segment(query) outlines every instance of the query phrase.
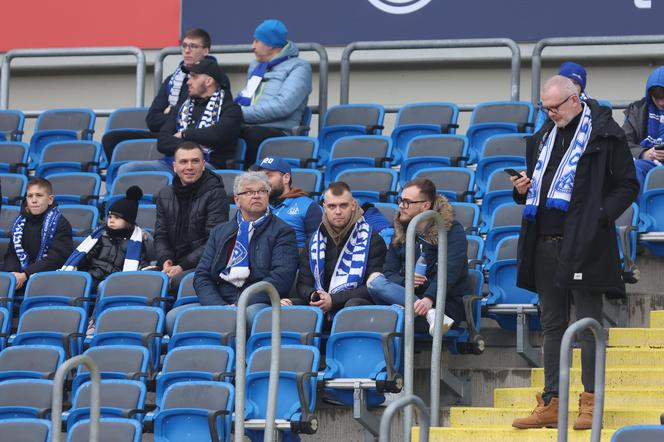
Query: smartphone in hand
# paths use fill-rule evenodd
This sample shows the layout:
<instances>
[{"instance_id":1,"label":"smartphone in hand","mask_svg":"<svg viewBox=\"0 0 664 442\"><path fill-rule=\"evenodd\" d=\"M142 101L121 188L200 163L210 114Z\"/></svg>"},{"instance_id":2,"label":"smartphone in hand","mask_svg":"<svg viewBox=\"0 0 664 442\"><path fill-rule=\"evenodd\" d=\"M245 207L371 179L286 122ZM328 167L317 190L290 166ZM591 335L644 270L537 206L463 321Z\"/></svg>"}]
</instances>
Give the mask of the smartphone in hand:
<instances>
[{"instance_id":1,"label":"smartphone in hand","mask_svg":"<svg viewBox=\"0 0 664 442\"><path fill-rule=\"evenodd\" d=\"M655 146L654 145L654 149L658 151L660 151L664 150L664 144L660 144Z\"/></svg>"},{"instance_id":2,"label":"smartphone in hand","mask_svg":"<svg viewBox=\"0 0 664 442\"><path fill-rule=\"evenodd\" d=\"M503 171L511 176L513 176L517 177L521 176L521 173L511 168L507 168Z\"/></svg>"}]
</instances>

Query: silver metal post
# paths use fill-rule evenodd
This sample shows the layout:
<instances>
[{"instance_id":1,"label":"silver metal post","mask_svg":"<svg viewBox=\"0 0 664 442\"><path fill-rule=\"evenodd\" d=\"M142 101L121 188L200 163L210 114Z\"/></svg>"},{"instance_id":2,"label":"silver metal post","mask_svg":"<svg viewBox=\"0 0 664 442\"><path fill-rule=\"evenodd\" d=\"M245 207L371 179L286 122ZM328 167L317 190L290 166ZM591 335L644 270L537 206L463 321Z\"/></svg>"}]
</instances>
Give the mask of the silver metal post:
<instances>
[{"instance_id":1,"label":"silver metal post","mask_svg":"<svg viewBox=\"0 0 664 442\"><path fill-rule=\"evenodd\" d=\"M558 442L567 442L567 431L569 402L570 370L572 358L572 348L575 335L590 327L595 339L595 374L593 418L590 442L600 442L602 426L603 411L605 388L605 370L607 339L606 334L601 324L593 318L584 318L575 322L566 330L562 339L560 357L559 390L558 433Z\"/></svg>"},{"instance_id":2,"label":"silver metal post","mask_svg":"<svg viewBox=\"0 0 664 442\"><path fill-rule=\"evenodd\" d=\"M446 302L447 274L447 233L444 229L442 217L439 215L433 219L436 221L438 229L438 264L437 285L434 327L434 333L432 345L430 389L430 409L432 426L436 427L439 426L441 368L442 362L442 345L443 337L442 328Z\"/></svg>"},{"instance_id":3,"label":"silver metal post","mask_svg":"<svg viewBox=\"0 0 664 442\"><path fill-rule=\"evenodd\" d=\"M242 292L237 302L236 347L235 420L234 438L235 442L244 442L245 413L246 360L246 311L249 300L257 294L267 294L270 298L272 308L271 349L271 356L267 404L264 442L270 442L274 441L277 392L279 376L279 365L281 338L280 331L280 295L272 284L263 281L251 285Z\"/></svg>"},{"instance_id":4,"label":"silver metal post","mask_svg":"<svg viewBox=\"0 0 664 442\"><path fill-rule=\"evenodd\" d=\"M100 417L100 376L98 368L96 364L89 356L80 355L69 359L62 364L56 372L54 379L54 387L51 410L52 416L51 420L52 424L51 438L51 442L59 442L60 440L64 383L68 372L74 368L82 364L86 366L90 373L90 377L92 382L91 389L90 418L90 425L89 442L97 442L99 439L98 433Z\"/></svg>"},{"instance_id":5,"label":"silver metal post","mask_svg":"<svg viewBox=\"0 0 664 442\"><path fill-rule=\"evenodd\" d=\"M391 403L385 410L380 422L380 427L379 442L390 442L391 431L390 430L391 423L395 414L402 408L408 405L414 405L418 408L420 424L419 438L419 442L427 442L429 439L430 417L425 404L419 397L412 395L405 396ZM407 429L410 433L410 428Z\"/></svg>"}]
</instances>

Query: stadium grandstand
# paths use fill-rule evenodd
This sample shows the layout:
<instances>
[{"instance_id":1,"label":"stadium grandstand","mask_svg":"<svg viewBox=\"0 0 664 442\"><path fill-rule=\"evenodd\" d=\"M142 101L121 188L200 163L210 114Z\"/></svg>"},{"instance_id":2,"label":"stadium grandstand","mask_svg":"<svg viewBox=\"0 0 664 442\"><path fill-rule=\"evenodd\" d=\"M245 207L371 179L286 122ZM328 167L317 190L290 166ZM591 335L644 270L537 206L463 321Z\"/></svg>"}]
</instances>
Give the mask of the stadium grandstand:
<instances>
[{"instance_id":1,"label":"stadium grandstand","mask_svg":"<svg viewBox=\"0 0 664 442\"><path fill-rule=\"evenodd\" d=\"M512 423L548 406L533 400L545 387L542 311L538 294L517 285L524 206L515 202L514 184L505 170L526 171L527 142L564 103L542 106L543 84L558 73L574 80L560 64L571 60L584 68L579 98L597 103L622 127L631 104L645 98L652 121L663 121L664 75L654 83L652 74L664 63L664 41L657 1L527 3L517 0L454 2L450 0L342 0L315 2L153 0L102 2L72 1L4 4L6 21L0 32L0 335L0 442L73 441L407 441L540 442L559 441L664 442L664 168L659 158L663 129L627 138L637 159L653 163L642 172L640 193L615 221L615 239L608 242L620 260L619 276L627 293L603 293L602 323L587 318L571 323L561 343L558 419L525 430ZM466 236L468 285L463 301L465 319L444 330L447 260L438 260L435 328L414 313L416 253L424 255L414 228L405 232L405 306L356 304L333 311L283 301L299 297L297 273L285 275L293 287L286 295L264 280L243 288L239 297L226 305L201 305L198 261L186 265L158 255L156 225L184 223L181 217L161 221L164 188L175 188L181 177L171 171L175 148L163 148L205 125L179 127L187 106L216 97L228 117L235 106L245 122L220 136L222 148L190 137L204 148L210 171L229 194L221 212L246 224L240 194L259 197L261 189L237 190L249 168L287 172L310 204L324 214L323 199L329 183L344 181L361 207L376 207L393 228L401 208L424 201L405 201L400 194L412 179L427 178L449 202ZM22 266L21 245L29 190L35 177L47 179L60 212L71 226L72 256L47 272L12 269L4 258L10 255ZM128 236L120 269L101 279L70 264L78 252L89 253L109 220L108 210L142 229L143 255L130 257ZM296 113L267 118L247 111L271 93L280 106L290 100L264 85L283 80L297 68L309 70L308 95ZM572 429L584 391L579 333L591 329L596 343L596 370L590 428ZM173 129L167 136L149 120L162 90L162 115L172 115ZM260 57L264 48L297 51L274 64ZM441 228L445 223L438 212L426 211L419 219ZM256 312L247 307L257 295L272 305ZM214 79L197 90L186 81L201 75ZM179 64L188 53L209 49L196 62ZM204 38L190 29L207 29L211 42L197 46ZM234 270L235 245L228 251L228 269ZM394 228L380 232L389 248ZM210 234L203 218L191 218ZM235 100L224 101L224 91L231 91ZM58 233L42 229L40 238Z\"/></svg>"}]
</instances>

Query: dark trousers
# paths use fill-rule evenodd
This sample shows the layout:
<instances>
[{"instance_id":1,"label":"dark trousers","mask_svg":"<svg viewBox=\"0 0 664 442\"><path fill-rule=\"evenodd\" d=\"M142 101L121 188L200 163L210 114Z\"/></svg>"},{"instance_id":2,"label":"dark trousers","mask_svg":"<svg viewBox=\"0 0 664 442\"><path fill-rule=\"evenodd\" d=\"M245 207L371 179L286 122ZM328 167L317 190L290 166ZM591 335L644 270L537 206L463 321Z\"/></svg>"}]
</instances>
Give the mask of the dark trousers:
<instances>
[{"instance_id":1,"label":"dark trousers","mask_svg":"<svg viewBox=\"0 0 664 442\"><path fill-rule=\"evenodd\" d=\"M102 145L108 161L111 161L113 151L118 143L128 140L157 138L157 132L149 132L138 130L127 129L125 130L119 130L106 133L102 138Z\"/></svg>"},{"instance_id":2,"label":"dark trousers","mask_svg":"<svg viewBox=\"0 0 664 442\"><path fill-rule=\"evenodd\" d=\"M256 161L257 155L260 144L265 140L269 138L285 136L286 135L283 130L270 127L249 125L242 128L241 136L245 141L247 145L247 150L245 158L245 170L257 162Z\"/></svg>"},{"instance_id":3,"label":"dark trousers","mask_svg":"<svg viewBox=\"0 0 664 442\"><path fill-rule=\"evenodd\" d=\"M543 330L543 352L545 380L544 394L545 400L558 395L560 360L560 348L562 337L570 322L570 299L574 302L577 320L588 317L595 319L602 324L603 301L602 293L583 289L565 289L555 286L554 279L558 264L559 240L547 240L538 238L535 254L535 275L541 310L541 322ZM582 354L582 382L586 392L594 392L595 346L592 332L588 329L583 332L579 338Z\"/></svg>"}]
</instances>

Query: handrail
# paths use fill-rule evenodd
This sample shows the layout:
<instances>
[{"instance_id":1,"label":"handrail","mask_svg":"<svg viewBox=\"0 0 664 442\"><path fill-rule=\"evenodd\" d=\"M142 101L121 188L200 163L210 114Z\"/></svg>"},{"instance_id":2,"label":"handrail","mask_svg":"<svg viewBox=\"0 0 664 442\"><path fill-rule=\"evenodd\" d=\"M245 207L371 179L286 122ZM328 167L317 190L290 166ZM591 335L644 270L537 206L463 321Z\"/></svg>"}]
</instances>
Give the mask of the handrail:
<instances>
[{"instance_id":1,"label":"handrail","mask_svg":"<svg viewBox=\"0 0 664 442\"><path fill-rule=\"evenodd\" d=\"M314 112L318 111L319 117L319 130L322 123L322 118L327 109L328 91L328 77L329 71L327 50L321 44L313 42L306 42L300 43L296 42L299 51L312 51L317 53L319 57L319 79L318 106L311 107ZM155 59L154 70L154 86L156 95L164 79L163 67L164 59L169 55L174 55L181 54L181 48L174 46L164 48L158 53ZM210 49L210 53L253 53L252 45L244 45L213 45Z\"/></svg>"},{"instance_id":2,"label":"handrail","mask_svg":"<svg viewBox=\"0 0 664 442\"><path fill-rule=\"evenodd\" d=\"M438 272L437 276L436 309L431 361L431 401L430 405L432 426L439 426L440 381L442 350L442 325L446 299L447 269L447 234L441 215L432 210L428 210L414 217L409 223L406 234L405 290L404 358L404 389L406 396L413 395L414 375L414 281L415 255L415 242L418 225L428 220L432 220L436 223L438 232ZM412 407L408 406L404 412L404 441L410 441L410 428L412 424Z\"/></svg>"},{"instance_id":3,"label":"handrail","mask_svg":"<svg viewBox=\"0 0 664 442\"><path fill-rule=\"evenodd\" d=\"M664 43L664 35L647 35L645 36L615 36L593 37L566 37L546 38L537 42L533 48L532 57L532 68L531 72L532 78L531 93L532 101L535 105L540 99L541 75L541 58L543 49L552 46L594 46L599 45L603 46L610 45L641 44L653 44Z\"/></svg>"},{"instance_id":4,"label":"handrail","mask_svg":"<svg viewBox=\"0 0 664 442\"><path fill-rule=\"evenodd\" d=\"M390 428L393 417L400 409L408 405L414 405L419 409L421 422L419 434L419 442L428 442L429 438L430 420L430 416L422 399L414 395L410 395L399 398L390 404L385 410L381 419L380 423L379 442L390 442L391 433Z\"/></svg>"},{"instance_id":5,"label":"handrail","mask_svg":"<svg viewBox=\"0 0 664 442\"><path fill-rule=\"evenodd\" d=\"M100 418L100 394L101 380L98 368L93 359L85 355L79 355L65 361L57 370L54 379L54 389L51 408L52 418L51 442L59 442L60 440L64 384L66 377L70 370L82 364L86 366L90 373L90 377L92 382L91 390L90 409L90 425L89 442L97 442L99 439L98 431Z\"/></svg>"},{"instance_id":6,"label":"handrail","mask_svg":"<svg viewBox=\"0 0 664 442\"><path fill-rule=\"evenodd\" d=\"M262 281L248 287L241 293L237 303L236 344L235 421L234 438L235 442L244 442L246 369L246 311L248 302L253 295L266 292L269 296L272 307L271 348L271 358L268 388L267 409L264 436L264 442L270 442L274 440L277 393L279 377L279 365L281 338L280 329L280 297L275 287L270 283Z\"/></svg>"},{"instance_id":7,"label":"handrail","mask_svg":"<svg viewBox=\"0 0 664 442\"><path fill-rule=\"evenodd\" d=\"M559 442L567 442L568 410L569 404L570 370L572 355L572 346L575 335L585 329L590 327L596 342L595 357L594 407L590 442L600 442L602 425L605 385L605 372L607 337L601 324L593 318L584 318L572 324L565 332L561 342L559 384L558 441Z\"/></svg>"},{"instance_id":8,"label":"handrail","mask_svg":"<svg viewBox=\"0 0 664 442\"><path fill-rule=\"evenodd\" d=\"M2 65L0 76L0 109L8 109L9 93L10 67L12 60L18 58L56 57L87 56L132 55L136 57L136 96L135 103L136 107L144 107L144 101L145 80L146 64L146 58L144 53L140 48L129 46L123 47L70 48L38 49L20 49L8 51L5 55Z\"/></svg>"},{"instance_id":9,"label":"handrail","mask_svg":"<svg viewBox=\"0 0 664 442\"><path fill-rule=\"evenodd\" d=\"M436 40L392 41L380 41L374 42L368 41L352 42L344 48L341 59L340 72L340 104L349 104L350 74L350 55L357 50L379 50L402 49L434 49L457 48L467 48L508 47L512 53L511 61L510 100L519 101L521 59L520 48L513 40L505 38L489 38L485 39L458 39Z\"/></svg>"}]
</instances>

